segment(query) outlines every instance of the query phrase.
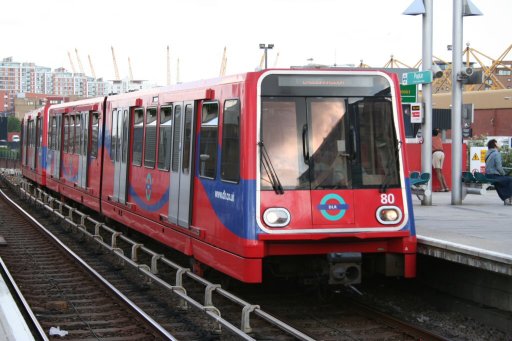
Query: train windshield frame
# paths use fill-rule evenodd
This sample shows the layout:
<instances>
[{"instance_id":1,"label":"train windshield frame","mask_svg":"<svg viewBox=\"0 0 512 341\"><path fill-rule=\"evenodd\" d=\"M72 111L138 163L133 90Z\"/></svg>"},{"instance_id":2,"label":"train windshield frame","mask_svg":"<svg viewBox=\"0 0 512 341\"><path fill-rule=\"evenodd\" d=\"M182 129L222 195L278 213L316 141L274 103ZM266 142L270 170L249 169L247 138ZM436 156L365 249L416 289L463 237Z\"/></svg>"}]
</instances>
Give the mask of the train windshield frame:
<instances>
[{"instance_id":1,"label":"train windshield frame","mask_svg":"<svg viewBox=\"0 0 512 341\"><path fill-rule=\"evenodd\" d=\"M260 176L260 190L276 190L276 180L283 190L321 190L375 188L383 187L396 188L400 187L398 143L390 80L380 75L303 75L293 75L272 74L263 79L261 90L260 143L267 157L261 157Z\"/></svg>"}]
</instances>

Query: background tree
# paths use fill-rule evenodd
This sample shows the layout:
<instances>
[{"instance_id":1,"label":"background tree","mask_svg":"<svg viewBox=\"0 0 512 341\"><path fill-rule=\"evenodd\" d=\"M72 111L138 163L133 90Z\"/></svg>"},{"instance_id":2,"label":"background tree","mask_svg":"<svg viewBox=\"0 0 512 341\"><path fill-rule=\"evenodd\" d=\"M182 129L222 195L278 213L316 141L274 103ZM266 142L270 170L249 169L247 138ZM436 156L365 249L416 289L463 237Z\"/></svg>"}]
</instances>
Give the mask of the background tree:
<instances>
[{"instance_id":1,"label":"background tree","mask_svg":"<svg viewBox=\"0 0 512 341\"><path fill-rule=\"evenodd\" d=\"M9 116L8 118L7 129L8 132L20 132L21 130L21 121L17 118L13 116Z\"/></svg>"}]
</instances>

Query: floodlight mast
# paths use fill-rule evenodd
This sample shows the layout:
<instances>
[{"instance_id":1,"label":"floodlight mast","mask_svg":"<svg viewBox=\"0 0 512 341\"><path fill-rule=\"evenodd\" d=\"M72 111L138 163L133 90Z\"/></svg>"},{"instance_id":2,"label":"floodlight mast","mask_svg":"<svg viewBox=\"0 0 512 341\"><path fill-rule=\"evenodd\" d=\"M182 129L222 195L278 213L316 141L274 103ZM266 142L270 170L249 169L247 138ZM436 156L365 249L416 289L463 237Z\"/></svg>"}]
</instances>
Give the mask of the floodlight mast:
<instances>
[{"instance_id":1,"label":"floodlight mast","mask_svg":"<svg viewBox=\"0 0 512 341\"><path fill-rule=\"evenodd\" d=\"M274 45L275 44L262 44L260 43L259 45L260 49L264 49L264 55L265 69L267 69L267 64L268 66L267 59L267 50L269 49L273 49Z\"/></svg>"},{"instance_id":2,"label":"floodlight mast","mask_svg":"<svg viewBox=\"0 0 512 341\"><path fill-rule=\"evenodd\" d=\"M452 182L451 205L462 205L462 185L461 181L462 167L462 92L463 80L460 76L462 68L462 62L463 20L463 16L478 16L483 14L470 0L453 0L453 5L452 54L452 109L451 113L452 157L451 163L452 169Z\"/></svg>"}]
</instances>

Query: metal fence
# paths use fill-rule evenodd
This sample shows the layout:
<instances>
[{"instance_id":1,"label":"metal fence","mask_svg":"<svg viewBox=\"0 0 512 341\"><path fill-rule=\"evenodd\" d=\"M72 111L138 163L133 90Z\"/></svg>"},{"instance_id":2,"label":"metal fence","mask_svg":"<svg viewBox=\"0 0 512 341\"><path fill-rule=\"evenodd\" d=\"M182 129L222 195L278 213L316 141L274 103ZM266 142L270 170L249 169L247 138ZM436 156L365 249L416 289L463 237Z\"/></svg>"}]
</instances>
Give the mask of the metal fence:
<instances>
[{"instance_id":1,"label":"metal fence","mask_svg":"<svg viewBox=\"0 0 512 341\"><path fill-rule=\"evenodd\" d=\"M21 154L19 149L1 148L0 149L0 168L14 168L12 169L20 168L21 158Z\"/></svg>"}]
</instances>

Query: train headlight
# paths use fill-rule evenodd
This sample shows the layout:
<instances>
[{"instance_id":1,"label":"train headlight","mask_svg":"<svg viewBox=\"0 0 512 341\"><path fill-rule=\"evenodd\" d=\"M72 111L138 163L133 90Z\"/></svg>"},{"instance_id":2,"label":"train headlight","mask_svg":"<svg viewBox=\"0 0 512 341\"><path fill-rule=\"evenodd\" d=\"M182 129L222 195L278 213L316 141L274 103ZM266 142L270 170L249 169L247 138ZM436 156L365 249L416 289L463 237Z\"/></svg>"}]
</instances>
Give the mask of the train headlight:
<instances>
[{"instance_id":1,"label":"train headlight","mask_svg":"<svg viewBox=\"0 0 512 341\"><path fill-rule=\"evenodd\" d=\"M383 206L379 207L376 213L376 217L378 221L382 224L395 224L399 222L402 218L402 212L399 207L393 206Z\"/></svg>"},{"instance_id":2,"label":"train headlight","mask_svg":"<svg viewBox=\"0 0 512 341\"><path fill-rule=\"evenodd\" d=\"M271 227L284 227L288 225L291 219L290 214L287 209L281 208L269 208L264 212L263 217L265 224Z\"/></svg>"}]
</instances>

